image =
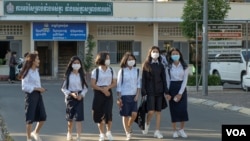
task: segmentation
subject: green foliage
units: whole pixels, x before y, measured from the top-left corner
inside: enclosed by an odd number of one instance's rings
[[[219,77],[215,75],[208,75],[208,86],[216,86],[221,85],[221,82],[220,77]],[[196,75],[190,75],[189,74],[188,79],[187,85],[190,86],[196,86]],[[199,81],[200,75],[198,75],[198,81],[200,82],[199,85],[202,85],[202,79],[200,80]]]
[[[5,65],[6,61],[5,63],[5,59],[0,58],[0,65]]]
[[[93,40],[94,39],[93,35],[88,35],[87,43],[86,48],[85,46],[87,52],[86,53],[84,59],[84,65],[86,72],[90,72],[92,68],[94,65],[94,61],[93,50],[96,44],[95,43]]]
[[[198,23],[198,27],[199,31],[202,31],[203,17],[203,1],[205,0],[187,0],[185,4],[183,9],[183,13],[182,17],[183,21],[181,24],[182,31],[185,37],[186,37],[189,39],[194,39],[196,36],[196,19]],[[224,22],[219,20],[225,20],[223,19],[228,16],[227,15],[227,14],[230,9],[231,9],[230,4],[228,0],[208,0],[208,24],[215,24],[222,23]],[[211,21],[213,20],[217,20],[219,21]]]

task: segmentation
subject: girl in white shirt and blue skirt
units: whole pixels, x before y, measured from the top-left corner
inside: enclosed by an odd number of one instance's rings
[[[67,141],[73,140],[72,133],[73,125],[73,121],[77,122],[76,123],[76,128],[77,136],[75,140],[80,141],[81,134],[82,130],[82,122],[84,119],[84,98],[88,90],[88,86],[85,79],[84,69],[83,68],[82,63],[79,57],[75,56],[73,56],[70,60],[67,67],[65,74],[65,79],[61,89],[65,96],[66,110],[66,119],[68,122],[67,126],[68,124],[67,130],[68,128],[67,137]]]
[[[177,49],[176,48],[172,48],[169,53],[170,56],[169,61],[169,65],[167,69],[167,83],[169,90],[169,94],[165,95],[169,101],[171,119],[172,123],[173,133],[173,138],[176,138],[180,136],[187,139],[187,135],[184,130],[185,124],[185,122],[189,120],[188,116],[188,112],[187,105],[188,104],[187,99],[187,91],[186,89],[188,77],[188,66],[184,61],[182,53]],[[177,121],[178,123],[179,121],[180,125],[179,129],[177,129]]]
[[[25,107],[26,125],[26,129],[27,141],[32,141],[31,137],[32,137],[37,141],[42,141],[39,135],[40,130],[46,120],[46,113],[43,101],[42,94],[47,90],[41,86],[40,77],[38,70],[39,65],[40,61],[37,53],[29,53],[25,59],[25,63],[24,66],[19,75],[19,77],[22,81],[22,89],[25,93]],[[34,129],[32,133],[32,126],[33,122],[37,122],[35,129]]]
[[[129,52],[128,52],[126,53],[125,53],[121,61],[120,66],[121,68],[118,73],[117,80],[117,97],[118,95],[117,103],[120,109],[120,114],[122,117],[123,126],[126,134],[126,140],[130,140],[132,131],[131,127],[137,116],[137,103],[140,92],[141,84],[140,86],[139,68],[136,68],[136,59],[134,55]]]

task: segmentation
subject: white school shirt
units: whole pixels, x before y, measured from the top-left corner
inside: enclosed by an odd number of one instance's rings
[[[183,68],[183,67],[181,63],[179,61],[179,63],[176,67],[173,63],[171,66],[170,71],[170,75],[172,76],[169,76],[168,67],[166,70],[167,82],[168,90],[171,82],[172,81],[183,81],[180,89],[178,93],[179,94],[183,94],[184,91],[187,85],[188,75],[188,69],[187,67],[184,71]]]
[[[41,88],[40,76],[38,70],[38,68],[34,69],[36,70],[30,69],[29,68],[27,75],[26,74],[25,78],[22,79],[22,91],[29,93],[33,92],[35,88]]]
[[[63,83],[61,90],[64,93],[65,97],[65,101],[67,97],[71,92],[76,92],[81,91],[80,95],[81,94],[84,98],[88,90],[86,86],[84,84],[84,88],[82,88],[82,83],[80,78],[80,74],[79,73],[77,74],[71,72],[71,74],[69,76],[69,81],[68,90],[66,87],[66,79]]]
[[[130,70],[129,67],[124,68],[120,69],[118,72],[117,83],[117,92],[120,92],[121,94],[121,96],[128,95],[136,95],[137,89],[140,88],[141,88],[140,80],[140,76],[138,76],[137,68],[133,67]],[[122,70],[123,69],[123,83],[122,80]]]
[[[96,79],[96,69],[99,69],[98,79],[96,83],[97,86],[107,86],[111,84],[112,82],[112,73],[110,67],[107,68],[105,72],[101,67],[100,65],[99,67],[98,67],[91,72],[91,78]],[[113,79],[117,79],[117,76],[114,70],[115,69],[111,69],[113,70]]]

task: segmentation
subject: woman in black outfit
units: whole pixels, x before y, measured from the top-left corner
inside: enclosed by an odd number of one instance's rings
[[[159,57],[159,53],[160,51],[158,47],[154,46],[149,50],[146,60],[143,64],[142,81],[142,86],[141,90],[143,98],[147,98],[147,109],[148,111],[146,120],[145,125],[145,130],[143,130],[143,134],[147,134],[149,128],[150,122],[154,114],[156,114],[156,129],[154,133],[154,137],[159,138],[163,138],[163,136],[160,131],[160,127],[161,113],[163,101],[165,102],[165,99],[164,94],[168,94],[168,91],[166,81],[166,73],[163,65],[161,62],[161,57]]]

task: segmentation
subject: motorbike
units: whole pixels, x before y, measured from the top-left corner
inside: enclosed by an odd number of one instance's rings
[[[24,59],[23,58],[19,58],[17,61],[17,65],[15,67],[15,73],[17,77],[21,71],[22,67],[23,67]]]

